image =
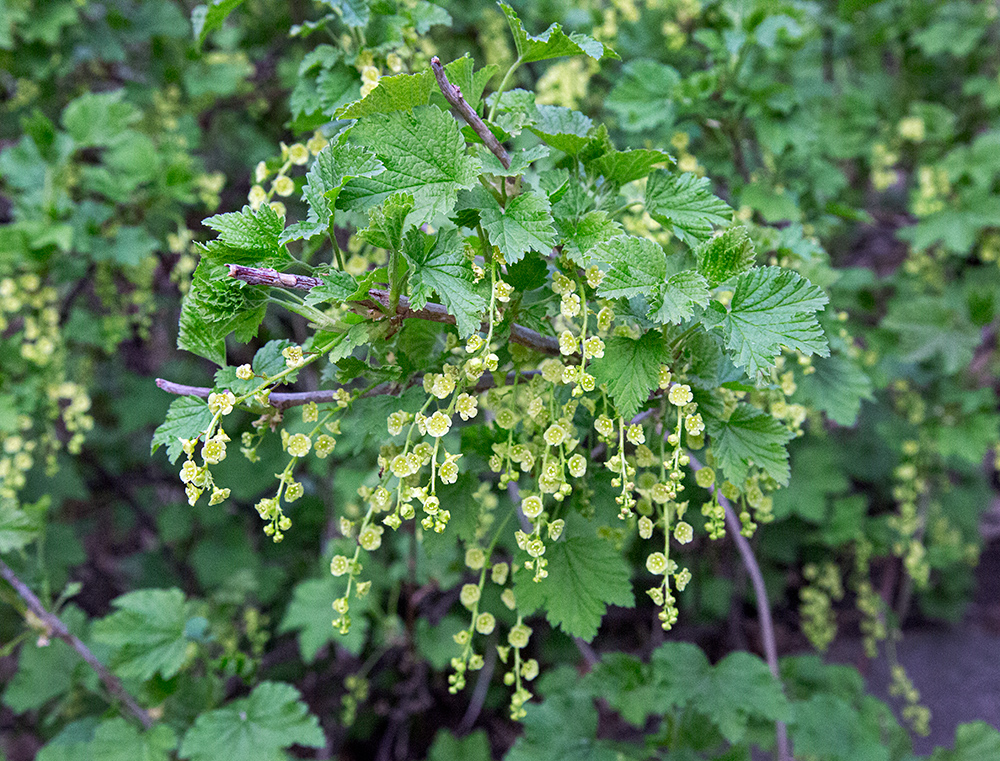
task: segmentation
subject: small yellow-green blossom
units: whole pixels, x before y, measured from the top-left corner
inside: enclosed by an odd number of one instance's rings
[[[472,570],[481,570],[485,564],[486,558],[485,552],[480,547],[471,547],[466,550],[465,559],[466,566]]]
[[[520,623],[512,627],[508,635],[508,642],[510,646],[516,649],[521,649],[527,646],[532,632],[531,628],[524,624]]]
[[[559,343],[560,353],[563,355],[572,355],[578,351],[579,346],[577,338],[568,330],[564,330],[559,337]]]
[[[212,506],[219,504],[229,498],[231,490],[228,488],[221,488],[214,487],[210,497],[209,505]]]
[[[693,527],[688,523],[684,521],[679,521],[674,528],[674,537],[680,544],[687,544],[693,540]]]
[[[543,502],[541,497],[537,495],[531,495],[523,499],[521,505],[522,511],[526,517],[530,520],[537,518],[541,513],[543,509]]]
[[[289,158],[292,164],[301,166],[306,164],[309,160],[310,152],[307,146],[300,143],[296,143],[289,147]]]
[[[574,293],[564,293],[561,300],[560,311],[563,317],[569,319],[575,317],[580,314],[581,308],[581,300],[578,294]]]
[[[374,551],[380,547],[382,540],[382,536],[384,529],[380,526],[370,524],[363,529],[359,534],[358,541],[362,548],[368,551]]]
[[[249,380],[254,377],[254,373],[250,364],[242,364],[236,370],[236,377],[242,380]]]
[[[313,155],[318,154],[328,144],[327,140],[318,129],[308,141],[307,140],[306,146]]]
[[[290,346],[282,349],[282,355],[285,359],[286,367],[293,369],[301,366],[304,362],[304,358],[302,348],[299,346]]]
[[[311,448],[312,444],[310,437],[302,433],[298,433],[290,436],[288,440],[287,447],[288,453],[294,457],[303,457],[308,454]]]
[[[509,565],[505,562],[500,562],[493,565],[491,571],[491,580],[495,583],[501,586],[506,583],[509,573]]]
[[[220,394],[218,393],[210,393],[208,397],[208,404],[210,411],[214,414],[228,415],[232,412],[235,401],[235,396],[228,390]]]
[[[460,601],[466,608],[471,608],[480,600],[481,590],[477,584],[468,583],[463,586],[460,592]]]
[[[645,443],[644,428],[640,425],[636,424],[634,425],[630,425],[626,430],[626,439],[631,443],[636,445]]]
[[[677,384],[672,387],[668,393],[668,399],[674,406],[682,407],[690,403],[693,399],[693,395],[690,386],[683,384]]]
[[[502,280],[497,280],[494,286],[494,293],[497,300],[501,302],[509,302],[511,294],[513,293],[514,287]]]
[[[295,191],[295,185],[292,179],[285,175],[279,175],[274,179],[272,186],[273,191],[279,196],[284,197],[290,196]]]
[[[267,194],[262,186],[255,184],[251,188],[248,194],[248,200],[251,208],[255,210],[259,208],[262,203],[267,200]]]
[[[661,575],[666,572],[667,564],[666,556],[661,552],[654,552],[647,557],[646,566],[650,573],[657,575]]]
[[[339,577],[345,574],[350,570],[351,562],[346,556],[340,555],[336,555],[331,559],[330,571],[333,576]]]
[[[476,619],[475,626],[477,632],[484,635],[489,635],[494,631],[496,620],[492,614],[488,612],[480,613]]]
[[[436,438],[440,438],[449,432],[451,425],[451,418],[443,412],[438,410],[427,420],[426,425],[427,432],[432,436]]]
[[[462,393],[456,400],[456,408],[463,420],[468,420],[476,417],[477,413],[478,402],[476,398],[466,393]]]
[[[317,457],[321,459],[325,458],[335,449],[336,441],[333,437],[326,434],[321,434],[317,439],[314,446],[314,451]]]
[[[217,464],[226,458],[226,448],[225,441],[218,437],[216,437],[206,442],[202,449],[202,456],[206,464]]]
[[[604,357],[605,344],[601,338],[597,336],[593,336],[584,341],[584,357],[588,359],[593,358],[599,359]]]
[[[700,435],[705,429],[705,425],[702,417],[700,413],[696,413],[685,418],[685,428],[690,435],[695,436]]]
[[[585,474],[587,465],[586,459],[581,454],[577,453],[570,458],[567,464],[570,474],[575,477],[581,477]]]
[[[565,527],[565,519],[558,519],[548,523],[547,530],[549,538],[553,541],[557,541],[561,535]]]

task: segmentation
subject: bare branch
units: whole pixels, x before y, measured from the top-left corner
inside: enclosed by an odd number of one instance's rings
[[[281,273],[269,268],[260,268],[234,264],[228,264],[230,276],[249,284],[307,290],[322,284],[321,280],[313,277]],[[412,309],[407,297],[400,297],[395,319],[418,319],[455,325],[456,321],[444,305],[429,302],[421,309]],[[544,335],[515,323],[511,327],[510,340],[544,354],[559,355],[559,344],[556,338]],[[391,302],[389,291],[371,288],[368,299],[349,303],[369,310],[369,316],[379,317],[390,308]]]
[[[46,632],[68,643],[96,673],[110,694],[122,702],[129,711],[138,719],[146,730],[154,725],[151,717],[138,703],[132,695],[124,689],[120,680],[106,668],[80,639],[71,633],[59,617],[47,610],[29,587],[0,559],[0,574],[13,588],[25,603],[27,607],[45,626]]]
[[[741,532],[741,523],[729,500],[713,487],[709,490],[716,492],[720,503],[724,509],[727,529],[737,548],[744,566],[751,580],[757,604],[758,616],[766,662],[774,678],[780,682],[775,632],[763,576],[750,544]],[[776,725],[776,742],[779,761],[791,761],[787,728],[784,722],[778,721]],[[694,457],[689,454],[692,471],[698,471],[703,467]]]
[[[454,107],[487,147],[499,160],[505,169],[510,167],[510,156],[485,123],[463,97],[460,87],[451,84],[438,57],[433,56],[430,63],[440,89],[446,100]]]
[[[336,390],[319,390],[304,392],[272,392],[268,398],[271,405],[279,410],[311,403],[328,403],[334,401]],[[155,382],[159,388],[171,394],[207,398],[214,388],[193,386],[176,383],[165,379],[157,378]],[[363,393],[362,397],[399,394],[406,386],[398,384],[383,383]],[[496,379],[492,373],[485,373],[471,390],[476,393],[488,390],[497,386]],[[514,371],[507,373],[504,385],[511,385],[518,376],[524,380],[540,373],[536,370],[518,372]],[[420,382],[418,377],[414,382]]]

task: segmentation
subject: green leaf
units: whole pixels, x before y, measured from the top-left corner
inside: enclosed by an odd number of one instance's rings
[[[428,69],[414,74],[399,74],[380,78],[377,85],[364,98],[339,108],[335,114],[335,119],[357,119],[378,114],[383,115],[402,111],[408,112],[420,106],[426,106],[430,99],[431,93],[435,85],[435,81],[432,71]]]
[[[43,647],[38,644],[35,638],[28,638],[21,644],[17,657],[17,670],[7,685],[3,695],[3,702],[16,714],[39,709],[55,697],[67,693],[78,680],[87,673],[88,668],[73,649],[64,641],[54,638]],[[71,604],[59,615],[73,634],[84,636],[87,617],[81,609]]]
[[[597,253],[612,265],[598,288],[599,295],[614,298],[630,298],[643,295],[650,305],[648,316],[651,320],[661,323],[678,323],[693,316],[695,306],[707,306],[710,294],[707,281],[700,274],[692,270],[677,272],[668,277],[668,259],[661,246],[650,239],[631,236],[621,236],[602,243]]]
[[[535,108],[529,129],[549,145],[570,155],[577,155],[589,142],[589,136],[593,126],[591,119],[580,112],[559,106],[551,105],[540,105]]]
[[[590,641],[596,636],[599,626],[609,604],[625,607],[634,607],[629,566],[608,541],[594,536],[573,536],[565,541],[550,544],[547,549],[549,576],[538,583],[533,580],[533,572],[522,567],[516,574],[516,594],[519,612],[527,615],[541,608],[545,608],[547,621],[553,626],[557,626],[568,635]]]
[[[12,501],[5,500],[0,503],[0,553],[10,552],[27,546],[36,539],[44,525],[19,507]]]
[[[958,725],[956,729],[956,735],[953,749],[938,748],[934,752],[929,761],[978,761],[982,759],[1000,758],[1000,731],[983,721],[977,721]]]
[[[179,439],[188,439],[195,438],[206,430],[213,416],[205,400],[197,397],[185,396],[176,399],[171,403],[163,423],[158,426],[154,432],[151,444],[151,455],[161,446],[165,444],[168,458],[174,464],[182,452],[182,448]]]
[[[698,262],[698,269],[713,287],[749,270],[754,264],[756,253],[746,228],[741,226],[731,228],[700,245],[695,252]]]
[[[313,287],[308,293],[305,300],[306,305],[311,306],[329,302],[338,303],[347,300],[355,294],[358,288],[358,284],[354,277],[346,272],[335,270],[321,275],[322,285]]]
[[[355,655],[359,654],[365,643],[368,620],[352,607],[353,621],[349,635],[341,636],[332,625],[331,607],[334,600],[343,593],[342,584],[328,573],[318,579],[306,579],[295,586],[287,609],[279,627],[279,633],[298,631],[298,648],[305,663],[312,663],[323,646],[333,642]]]
[[[414,204],[413,197],[404,193],[391,195],[381,204],[369,210],[369,226],[358,231],[358,235],[373,245],[391,251],[399,251],[402,244],[403,234],[406,228],[405,222],[406,218],[413,208]]]
[[[408,18],[418,35],[426,35],[431,27],[439,25],[452,26],[452,17],[445,9],[426,0],[418,0],[412,8],[404,8],[403,13]]]
[[[183,300],[177,344],[179,348],[189,351],[221,365],[226,365],[225,338],[235,332],[237,340],[246,342],[255,335],[266,311],[267,297],[264,288],[243,283],[231,277],[228,268],[212,261],[210,257],[203,257],[195,272],[190,289]]]
[[[211,32],[221,27],[230,13],[242,4],[245,0],[212,0],[207,4],[202,4],[195,6],[191,13],[191,19],[193,35],[199,49]]]
[[[448,729],[443,728],[438,731],[428,752],[427,761],[492,761],[489,740],[485,730],[479,729],[460,739],[455,737]]]
[[[791,717],[789,705],[782,691],[781,685],[773,676],[765,663],[759,658],[747,652],[738,651],[728,655],[713,668],[709,682],[701,684],[696,697],[689,704],[708,717],[730,743],[738,743],[744,739],[751,717],[771,721],[786,720]]]
[[[751,379],[773,366],[775,357],[780,353],[783,347],[809,355],[829,356],[829,348],[821,327],[814,313],[824,307],[828,299],[821,289],[791,270],[770,266],[750,270],[739,277],[728,313],[722,322],[726,345],[736,366],[745,367]]]
[[[653,330],[648,332],[638,340],[615,336],[607,340],[603,358],[593,360],[589,367],[599,384],[605,384],[619,414],[626,419],[631,419],[647,401],[650,392],[657,386],[659,367],[670,359],[663,345],[663,338],[659,331]]]
[[[727,480],[737,485],[744,481],[752,464],[761,469],[782,485],[788,484],[789,473],[787,444],[795,435],[770,415],[748,404],[740,403],[726,421],[706,415],[706,427],[711,438],[712,451]]]
[[[369,0],[320,0],[321,3],[329,7],[340,17],[346,26],[354,28],[363,28],[369,23],[370,17]]]
[[[939,296],[911,296],[892,300],[888,313],[881,323],[881,327],[896,334],[899,340],[898,353],[902,361],[916,363],[940,358],[945,374],[951,375],[968,366],[973,357],[974,351],[981,341],[980,332],[968,319],[965,308],[953,306]]]
[[[411,292],[411,306],[416,309],[422,309],[430,299],[433,293],[437,292],[450,314],[455,317],[460,337],[465,338],[480,328],[482,317],[489,303],[474,288],[472,266],[465,256],[457,229],[449,226],[441,229],[432,237],[415,228],[408,231],[403,242],[402,251],[412,270],[410,278]]]
[[[499,70],[499,66],[495,64],[489,64],[477,70],[474,70],[474,60],[467,54],[443,66],[450,82],[460,88],[464,99],[479,114],[482,101],[482,95],[488,82]]]
[[[556,241],[556,237],[548,199],[531,191],[525,191],[509,200],[503,209],[492,195],[484,190],[473,194],[480,203],[480,214],[481,224],[491,243],[499,249],[508,264],[514,264],[521,260],[529,250],[548,255]]]
[[[301,701],[299,692],[290,684],[265,681],[256,686],[247,698],[236,700],[221,708],[200,715],[185,735],[179,753],[180,758],[196,761],[286,761],[287,756],[284,749],[294,744],[317,748],[325,745],[325,737],[315,716],[309,714],[307,706]]]
[[[685,270],[670,276],[663,285],[650,296],[651,308],[648,316],[652,320],[661,324],[678,324],[692,317],[696,307],[704,307],[710,302],[710,292],[708,283],[701,274],[693,270]]]
[[[120,717],[104,721],[98,726],[90,746],[95,759],[103,761],[170,761],[172,751],[176,748],[178,739],[174,730],[165,724],[158,724],[144,732]]]
[[[586,267],[591,264],[591,255],[595,248],[612,239],[622,235],[622,226],[605,212],[596,210],[588,212],[580,218],[561,218],[556,220],[556,227],[563,246],[563,253],[579,266]]]
[[[291,259],[278,241],[284,229],[284,219],[280,216],[267,204],[262,204],[256,211],[246,204],[240,212],[233,212],[216,215],[205,219],[203,224],[219,233],[218,240],[227,247],[250,255],[239,258],[232,258],[226,263],[249,264],[276,259]]]
[[[617,82],[605,100],[605,106],[617,115],[623,129],[633,132],[653,129],[662,126],[668,128],[673,125],[676,113],[675,93],[681,81],[680,75],[674,67],[647,59],[637,59],[626,64]]]
[[[508,761],[552,761],[559,758],[568,761],[624,761],[627,757],[607,740],[597,739],[598,715],[592,697],[577,688],[578,681],[571,667],[564,666],[547,674],[541,682],[547,697],[540,703],[530,702],[525,705],[526,715],[523,720],[524,732],[504,758]]]
[[[344,183],[351,178],[376,176],[385,169],[373,153],[362,147],[342,142],[328,144],[320,151],[307,175],[302,197],[308,204],[307,221],[296,224],[293,234],[291,227],[281,238],[281,242],[327,233],[333,218],[335,204]]]
[[[110,92],[102,93],[86,93],[72,100],[63,110],[61,120],[64,127],[79,147],[112,147],[129,134],[129,128],[141,119],[141,114],[132,104],[123,101],[125,91],[121,89]]]
[[[407,112],[399,111],[389,114],[377,114],[360,121],[351,129],[350,139],[373,150],[386,167],[385,171],[376,177],[351,179],[342,190],[339,200],[347,210],[364,210],[381,203],[392,194],[402,191],[411,195],[415,202],[410,222],[418,225],[450,212],[454,206],[459,188],[471,188],[477,181],[480,165],[478,160],[467,155],[464,140],[453,117],[433,105]]]
[[[866,717],[842,698],[829,694],[822,693],[811,696],[809,700],[795,703],[790,735],[795,756],[815,756],[834,761],[888,761],[891,757],[878,732],[877,724],[873,721],[866,721]]]
[[[621,185],[647,176],[655,165],[666,163],[673,163],[673,159],[668,153],[655,149],[636,149],[623,151],[610,151],[601,155],[596,159],[587,163],[588,169],[595,171],[611,182]]]
[[[872,380],[854,361],[842,355],[836,354],[827,358],[822,358],[813,362],[813,373],[803,374],[797,378],[798,391],[797,398],[811,407],[825,413],[829,419],[841,426],[854,426],[863,400],[874,400]]]
[[[167,680],[175,675],[187,660],[190,641],[185,637],[185,627],[190,614],[183,592],[175,589],[143,589],[120,596],[111,602],[117,611],[94,623],[93,639],[114,648],[112,664],[116,672],[123,677],[147,680],[158,674]]]
[[[651,173],[647,183],[645,195],[645,206],[650,215],[657,221],[671,228],[684,243],[693,246],[711,237],[713,226],[724,224],[729,221],[731,210],[727,204],[712,193],[710,180],[688,173],[677,175],[662,170]]]
[[[599,62],[603,57],[620,58],[612,50],[588,35],[575,33],[567,36],[559,24],[554,23],[544,32],[537,36],[528,35],[515,11],[506,3],[501,1],[498,4],[506,17],[515,42],[520,64],[566,56],[587,55]]]

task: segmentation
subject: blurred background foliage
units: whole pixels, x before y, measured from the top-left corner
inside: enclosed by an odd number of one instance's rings
[[[583,746],[590,757],[743,758],[716,754],[721,737],[738,750],[745,739],[724,716],[764,745],[769,708],[763,697],[756,714],[701,703],[693,690],[662,698],[677,662],[710,673],[756,640],[751,600],[730,545],[696,544],[678,637],[701,645],[715,667],[657,635],[650,606],[611,611],[593,647],[601,664],[581,681],[571,667],[582,658],[571,640],[555,630],[540,637],[544,702],[530,711],[522,730],[505,718],[503,688],[488,691],[475,733],[452,737],[469,700],[445,688],[461,559],[420,551],[416,588],[434,587],[423,607],[413,601],[406,535],[397,536],[350,638],[337,641],[330,626],[332,515],[349,514],[368,464],[341,455],[303,475],[312,484],[283,545],[261,541],[252,510],[190,510],[167,460],[147,447],[171,400],[152,378],[198,383],[209,367],[174,349],[180,299],[190,282],[205,215],[242,206],[259,161],[274,162],[281,145],[330,129],[333,111],[362,93],[365,69],[421,71],[432,54],[507,67],[514,57],[503,17],[490,2],[360,0],[216,2],[201,11],[178,0],[0,0],[0,557],[164,719],[160,734],[114,723],[94,674],[60,641],[50,643],[7,586],[0,589],[1,758],[99,758],[99,741],[144,749],[149,758],[205,757],[192,723],[242,701],[283,707],[286,735],[270,739],[277,759],[294,743],[325,747],[329,758],[485,758],[549,759]],[[835,355],[812,366],[788,366],[795,399],[815,411],[806,435],[792,443],[792,485],[774,496],[774,521],[755,538],[785,653],[825,650],[839,631],[893,660],[893,633],[908,624],[961,620],[972,598],[983,516],[996,498],[998,416],[997,301],[1000,287],[1000,24],[991,1],[548,0],[513,3],[530,31],[555,23],[596,36],[619,52],[622,62],[570,58],[520,67],[513,86],[536,90],[538,102],[575,108],[607,124],[616,143],[669,149],[683,170],[708,176],[773,260],[794,267],[833,296],[824,319]],[[865,694],[856,672],[802,654],[784,661],[785,690],[796,699],[794,746],[815,759],[907,759],[911,742],[884,705]],[[252,505],[273,479],[270,469],[233,456],[218,467],[237,504]],[[937,760],[1000,757],[997,741],[983,726],[969,725]],[[385,414],[372,404],[353,416],[341,452],[359,452],[381,436]],[[269,314],[256,344],[230,348],[246,362],[268,338],[304,337],[304,323]],[[900,676],[898,712],[911,727],[927,722],[918,699]],[[145,660],[130,652],[126,635],[157,632]],[[656,232],[657,221],[637,215],[625,227]],[[323,731],[296,714],[302,698]],[[651,726],[635,701],[666,718]],[[620,718],[599,720],[593,697]],[[469,500],[489,499],[469,481]]]

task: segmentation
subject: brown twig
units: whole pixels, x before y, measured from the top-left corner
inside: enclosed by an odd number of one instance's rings
[[[438,57],[433,56],[430,63],[440,89],[446,100],[455,108],[486,146],[499,160],[506,170],[510,166],[510,158],[508,153],[494,135],[490,129],[463,97],[460,86],[451,84]]]
[[[718,491],[719,502],[724,509],[727,529],[737,548],[744,566],[751,580],[757,603],[759,622],[765,659],[774,678],[780,681],[775,632],[763,576],[750,544],[741,532],[741,522],[728,499]],[[775,721],[777,753],[779,761],[792,761],[785,722]],[[694,457],[689,454],[692,471],[698,471],[703,467]],[[716,493],[716,486],[709,489]]]
[[[248,267],[243,265],[228,264],[231,277],[250,284],[290,288],[300,290],[309,290],[322,284],[321,280],[313,277],[281,273],[269,268]],[[450,314],[445,306],[437,303],[426,303],[422,309],[413,309],[407,297],[400,297],[396,313],[394,319],[418,319],[449,324],[456,324],[456,318]],[[557,338],[546,336],[520,325],[511,325],[510,340],[545,354],[556,355],[560,353]],[[380,289],[371,289],[368,294],[370,298],[350,303],[380,314],[390,309],[391,299],[388,291]]]
[[[122,702],[129,711],[138,719],[146,730],[154,725],[151,717],[138,703],[132,695],[124,689],[120,680],[106,668],[80,639],[71,633],[59,617],[47,610],[33,592],[14,572],[10,567],[0,560],[0,574],[11,586],[25,603],[27,607],[45,626],[46,632],[68,643],[96,673],[110,694]]]
[[[328,403],[334,401],[336,390],[319,390],[304,392],[272,392],[268,397],[270,405],[278,409],[285,409],[310,403]],[[206,398],[213,392],[213,388],[186,385],[177,383],[158,377],[155,382],[159,388],[171,394]],[[370,389],[362,395],[363,397],[396,394],[406,388],[398,384],[383,383]],[[496,387],[496,377],[492,374],[486,373],[471,390],[477,393]],[[506,375],[505,385],[511,385],[516,377],[529,378],[540,373],[536,370],[518,372],[513,370]],[[420,382],[418,377],[414,382]]]

